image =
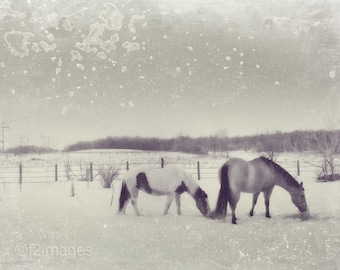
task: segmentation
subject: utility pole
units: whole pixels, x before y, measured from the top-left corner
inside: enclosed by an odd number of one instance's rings
[[[52,137],[50,136],[41,136],[42,142],[42,147],[48,148],[49,150],[50,146],[50,145]]]
[[[4,152],[5,146],[5,129],[6,129],[10,128],[3,122],[2,122],[0,127],[1,133],[1,138],[0,142],[2,143],[2,152]]]

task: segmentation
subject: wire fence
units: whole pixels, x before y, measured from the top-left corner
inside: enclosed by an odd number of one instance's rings
[[[159,168],[172,164],[178,164],[194,177],[199,180],[204,180],[217,179],[220,166],[222,165],[220,161],[216,160],[209,160],[178,162],[168,162],[160,157],[160,161],[152,163],[148,162],[126,162],[107,164],[109,163],[80,162],[78,163],[68,164],[68,169],[66,164],[52,164],[44,165],[20,164],[16,166],[0,166],[0,181],[3,185],[10,184],[19,184],[21,189],[22,184],[39,183],[66,182],[73,178],[73,180],[93,182],[91,181],[101,180],[100,170],[109,166],[111,166],[118,171],[118,175],[117,180],[121,180],[126,171],[132,168],[142,166],[147,166]],[[294,176],[299,176],[303,174],[315,174],[315,168],[310,164],[306,162],[297,160],[282,160],[276,162],[279,164],[290,173]]]

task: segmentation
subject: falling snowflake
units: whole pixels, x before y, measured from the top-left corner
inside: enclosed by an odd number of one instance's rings
[[[67,110],[66,106],[65,108],[64,106],[61,112],[62,115],[65,115]]]
[[[189,51],[193,51],[193,47],[189,46],[188,49]]]
[[[132,108],[136,105],[131,101],[128,103],[130,108]]]
[[[181,68],[180,67],[176,67],[175,71],[176,69],[176,72],[180,72],[181,70]]]
[[[122,71],[123,73],[127,71],[127,67],[125,66],[124,65],[121,69],[121,73]]]
[[[257,64],[256,67],[258,69],[261,67]]]
[[[335,79],[336,74],[337,73],[333,70],[329,72],[329,77],[333,79],[334,77]]]
[[[231,57],[227,56],[226,59],[228,61],[232,60],[231,59]]]
[[[280,82],[279,81],[275,81],[275,83],[274,84],[278,86],[279,84],[280,86]]]
[[[237,48],[233,48],[233,51],[236,52],[237,52]]]
[[[72,91],[71,91],[67,94],[71,97],[75,96],[74,95],[74,92]]]
[[[71,61],[75,61],[76,60],[80,61],[84,58],[83,57],[78,51],[74,50],[73,50],[71,52]]]
[[[99,51],[101,52],[96,53],[97,57],[102,60],[105,60],[107,57],[106,53],[103,51]]]
[[[83,71],[85,70],[85,66],[81,64],[77,64],[76,66]]]
[[[238,55],[240,55],[240,57],[244,57],[244,53],[242,52]]]

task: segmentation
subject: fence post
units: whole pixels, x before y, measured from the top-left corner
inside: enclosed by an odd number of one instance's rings
[[[164,168],[164,160],[165,159],[161,158],[161,168]]]
[[[93,182],[93,164],[94,163],[90,162],[90,181]]]
[[[200,180],[200,163],[201,162],[197,161],[197,168],[198,180]]]
[[[300,163],[298,159],[297,162],[297,175],[300,176]]]
[[[21,192],[22,180],[22,164],[19,164],[19,180],[20,190]]]
[[[59,181],[58,180],[58,166],[59,165],[55,164],[55,182]]]
[[[126,165],[126,170],[129,171],[129,162],[127,160]]]

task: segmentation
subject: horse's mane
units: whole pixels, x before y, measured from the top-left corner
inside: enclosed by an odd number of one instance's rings
[[[297,187],[299,184],[290,173],[289,173],[279,165],[273,161],[265,157],[261,156],[260,159],[270,167],[287,181],[287,184],[294,187]]]

